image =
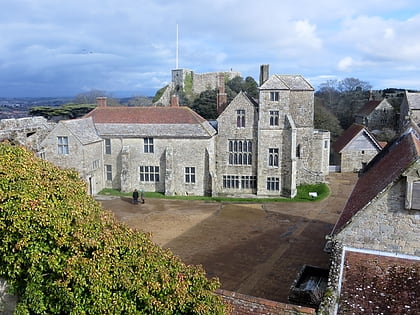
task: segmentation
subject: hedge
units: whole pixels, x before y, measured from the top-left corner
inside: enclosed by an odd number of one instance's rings
[[[207,279],[201,266],[187,266],[168,250],[163,249],[153,243],[148,234],[132,230],[122,223],[117,222],[110,211],[104,211],[96,200],[86,194],[86,186],[75,171],[59,169],[48,162],[37,158],[25,149],[0,142],[0,277],[7,281],[13,293],[19,297],[16,313],[21,314],[222,314],[227,311],[220,298],[213,293],[220,285],[216,278]]]

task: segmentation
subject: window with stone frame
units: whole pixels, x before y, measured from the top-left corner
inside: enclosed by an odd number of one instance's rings
[[[245,176],[241,176],[241,188],[244,189],[252,189],[256,188],[256,176],[252,176],[244,175]]]
[[[228,161],[229,165],[252,165],[252,141],[248,139],[239,140],[237,139],[228,140],[228,151],[229,157]]]
[[[267,190],[272,191],[279,191],[280,187],[279,185],[280,181],[278,177],[267,177]]]
[[[245,126],[245,110],[243,109],[238,109],[237,111],[236,109],[237,121],[237,127],[240,128],[244,128]]]
[[[160,177],[159,174],[159,166],[140,166],[139,168],[140,182],[159,182]]]
[[[153,138],[144,138],[144,153],[154,153],[154,142]]]
[[[269,112],[269,122],[270,126],[279,126],[279,111],[277,110],[272,110],[270,111]]]
[[[185,183],[192,184],[196,183],[195,182],[195,167],[185,167]]]
[[[277,148],[269,148],[268,165],[271,167],[278,167],[279,165],[279,149]]]
[[[277,91],[274,91],[270,92],[270,101],[279,101],[279,92]]]
[[[240,187],[240,183],[239,176],[237,175],[223,175],[223,188],[232,189],[239,189]]]
[[[59,136],[57,137],[58,149],[58,154],[62,155],[66,155],[69,154],[69,146],[68,137],[66,136]]]
[[[105,154],[111,154],[111,139],[107,138],[106,140],[105,138]]]
[[[105,165],[106,179],[108,181],[112,181],[112,165]]]

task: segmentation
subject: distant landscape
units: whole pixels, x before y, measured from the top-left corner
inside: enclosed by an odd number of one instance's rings
[[[33,97],[11,98],[4,98],[0,97],[0,119],[19,118],[25,117],[29,116],[29,109],[36,106],[40,106],[57,107],[61,106],[65,104],[74,103],[80,103],[75,99],[78,97]],[[116,102],[122,105],[133,106],[143,106],[152,104],[152,97],[142,96],[136,96],[138,97],[113,98]]]

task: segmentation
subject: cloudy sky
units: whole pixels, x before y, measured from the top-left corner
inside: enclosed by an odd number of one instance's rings
[[[420,2],[416,0],[317,0],[154,0],[1,0],[0,21],[0,97],[43,96],[71,96],[94,89],[103,90],[113,96],[152,95],[171,80],[171,70],[176,67],[176,30],[178,25],[179,68],[187,68],[199,73],[230,70],[239,71],[243,77],[251,76],[258,82],[260,64],[270,64],[270,74],[301,74],[317,88],[319,84],[331,79],[354,77],[368,82],[376,89],[392,87],[420,90]]]

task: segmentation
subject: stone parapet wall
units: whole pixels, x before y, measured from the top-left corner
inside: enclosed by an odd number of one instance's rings
[[[217,290],[216,292],[222,299],[224,303],[228,305],[230,315],[275,315],[282,314],[286,315],[305,314],[316,314],[315,309],[296,305],[283,303],[279,302],[256,297],[250,296],[235,292],[224,290]]]

